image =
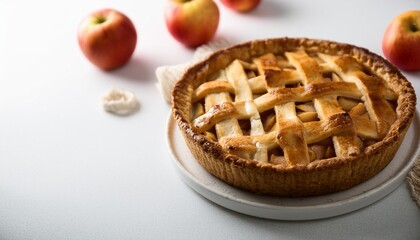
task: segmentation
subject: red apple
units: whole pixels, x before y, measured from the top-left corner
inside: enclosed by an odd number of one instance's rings
[[[135,49],[137,41],[137,35],[135,27],[131,20],[125,14],[113,9],[100,9],[89,14],[80,24],[78,30],[78,40],[81,50],[88,60],[101,69],[108,70],[120,67],[126,63],[131,57]]]
[[[405,12],[393,19],[385,31],[382,42],[382,50],[385,57],[397,67],[403,70],[413,71],[420,70],[420,10],[414,10]]]
[[[213,0],[167,0],[165,7],[165,18],[167,29],[174,38],[181,43],[189,47],[196,47],[210,41],[214,36],[218,27],[219,21],[219,11],[218,7]]]
[[[259,5],[260,1],[261,0],[220,0],[225,6],[236,11],[241,12],[246,12],[251,10],[255,8]]]

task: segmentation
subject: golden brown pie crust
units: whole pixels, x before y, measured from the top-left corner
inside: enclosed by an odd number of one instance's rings
[[[392,65],[381,57],[365,49],[348,44],[339,43],[331,41],[302,38],[279,38],[277,39],[257,40],[236,45],[216,52],[203,61],[189,68],[176,84],[172,94],[172,113],[183,135],[188,146],[196,160],[210,173],[229,184],[242,189],[261,194],[291,197],[311,196],[332,193],[350,188],[365,181],[379,173],[394,157],[415,114],[416,98],[414,90],[411,85],[401,73]],[[386,127],[382,140],[366,147],[359,153],[313,161],[307,164],[299,163],[291,165],[273,164],[240,157],[227,151],[217,142],[198,131],[196,126],[192,124],[191,117],[192,101],[195,89],[205,82],[212,73],[225,68],[235,60],[252,61],[252,59],[270,53],[277,55],[282,55],[286,52],[298,52],[301,48],[309,54],[325,54],[333,56],[339,56],[348,55],[368,69],[378,77],[386,81],[386,85],[397,94],[396,119],[391,125]]]

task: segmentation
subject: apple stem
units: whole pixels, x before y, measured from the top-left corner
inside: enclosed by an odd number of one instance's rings
[[[416,22],[412,22],[410,25],[410,29],[412,32],[416,32],[419,31],[419,27]]]

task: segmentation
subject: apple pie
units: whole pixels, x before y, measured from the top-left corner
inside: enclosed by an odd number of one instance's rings
[[[189,68],[177,82],[172,93],[172,113],[190,150],[195,158],[208,172],[232,186],[260,194],[293,197],[314,196],[348,189],[369,179],[381,171],[394,157],[415,114],[416,98],[414,90],[405,77],[392,65],[381,57],[363,48],[347,44],[330,41],[304,38],[278,38],[242,43],[217,51],[201,62]]]

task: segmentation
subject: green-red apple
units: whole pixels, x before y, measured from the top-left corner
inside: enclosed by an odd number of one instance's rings
[[[86,58],[95,65],[100,68],[106,70],[114,69],[122,66],[130,59],[135,49],[137,42],[137,33],[133,23],[125,14],[113,9],[101,9],[93,12],[83,19],[78,29],[78,42],[81,49]]]
[[[411,10],[403,13],[394,18],[388,26],[385,31],[382,42],[382,50],[385,57],[397,67],[403,70],[413,71],[420,70],[420,10]]]
[[[222,4],[229,8],[239,12],[245,12],[250,11],[258,6],[260,2],[260,0],[220,0]]]
[[[165,18],[167,29],[174,38],[181,43],[189,47],[196,47],[210,41],[214,36],[217,30],[219,22],[219,11],[218,7],[213,0],[167,0],[165,7]]]

